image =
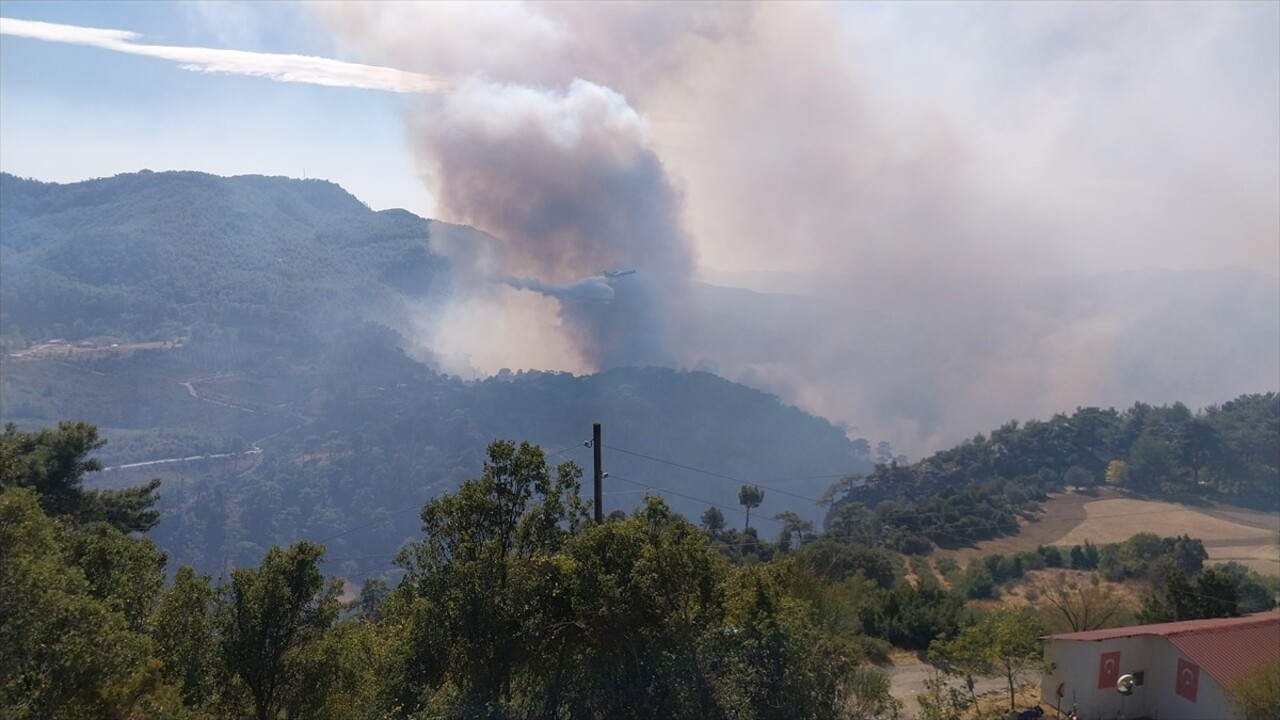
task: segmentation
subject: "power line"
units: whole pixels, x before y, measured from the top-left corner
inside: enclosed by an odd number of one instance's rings
[[[608,449],[667,465],[706,475],[739,484],[751,484],[776,493],[782,495],[804,500],[818,504],[822,504],[821,500],[783,490],[758,482],[750,483],[724,474],[653,456],[609,445],[604,445]]]
[[[651,491],[661,491],[674,496],[683,498],[710,505],[716,505],[714,502],[704,499],[676,492],[672,490],[660,488],[641,482],[628,479],[614,474],[610,474],[608,479],[614,479],[640,486]],[[724,509],[746,515],[746,512],[737,508],[727,505]]]
[[[432,498],[428,499],[411,506],[400,509],[389,513],[384,516],[363,524],[345,529],[339,532],[318,541],[320,543],[325,543],[353,532],[375,526],[388,520],[393,517],[416,510],[420,510],[427,501]],[[567,451],[577,446],[571,445],[559,450],[548,453],[544,451],[544,457],[551,455],[562,455]],[[374,511],[375,514],[380,511]]]

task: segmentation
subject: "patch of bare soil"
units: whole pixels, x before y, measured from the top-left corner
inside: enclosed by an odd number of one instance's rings
[[[1087,518],[1085,504],[1102,498],[1115,496],[1114,491],[1104,490],[1099,495],[1093,496],[1072,492],[1052,494],[1043,506],[1043,511],[1037,520],[1021,521],[1019,535],[997,538],[981,542],[974,546],[936,551],[934,557],[953,557],[963,567],[971,558],[994,554],[1012,554],[1024,550],[1033,549],[1042,544],[1055,544],[1057,540],[1067,534]]]
[[[1234,560],[1264,574],[1280,576],[1280,549],[1275,542],[1276,531],[1280,524],[1280,517],[1237,508],[1212,507],[1204,508],[1180,505],[1162,501],[1127,497],[1115,497],[1086,503],[1084,507],[1086,517],[1081,523],[1053,543],[1062,546],[1081,544],[1087,539],[1097,544],[1123,541],[1137,532],[1151,532],[1161,536],[1173,536],[1185,534],[1203,541],[1211,561],[1223,562]]]
[[[1068,547],[1089,541],[1095,544],[1121,542],[1140,532],[1151,532],[1161,536],[1188,535],[1203,541],[1212,562],[1236,561],[1263,574],[1280,576],[1280,547],[1276,543],[1276,533],[1280,526],[1280,515],[1226,506],[1192,506],[1136,497],[1103,487],[1096,496],[1070,492],[1052,495],[1044,505],[1044,511],[1038,520],[1023,523],[1019,535],[985,541],[971,547],[936,552],[935,557],[953,557],[963,566],[969,559],[996,553],[1009,554],[1032,549],[1042,544]]]

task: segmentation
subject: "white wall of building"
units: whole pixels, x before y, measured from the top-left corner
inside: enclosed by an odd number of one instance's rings
[[[1228,720],[1238,716],[1228,693],[1201,668],[1199,674],[1198,689],[1195,703],[1175,693],[1179,658],[1193,662],[1163,638],[1152,638],[1160,641],[1164,647],[1155,662],[1160,689],[1154,709],[1148,716],[1162,720],[1205,720],[1209,718],[1221,718]]]
[[[1064,694],[1060,707],[1065,714],[1074,704],[1081,720],[1109,720],[1120,717],[1140,717],[1146,714],[1147,701],[1151,690],[1151,640],[1156,639],[1146,636],[1138,636],[1098,641],[1046,641],[1045,658],[1053,668],[1042,676],[1042,696],[1046,704],[1054,704],[1058,686],[1063,685]],[[1099,660],[1102,653],[1121,651],[1119,674],[1147,670],[1147,685],[1135,687],[1133,695],[1126,697],[1120,695],[1112,686],[1098,689]]]
[[[1116,720],[1124,718],[1151,718],[1159,720],[1205,720],[1209,718],[1229,719],[1236,716],[1228,694],[1201,669],[1199,676],[1197,700],[1193,703],[1175,692],[1178,658],[1188,659],[1163,637],[1151,635],[1127,637],[1096,641],[1046,640],[1045,660],[1053,666],[1042,676],[1042,705],[1053,706],[1058,703],[1057,690],[1061,684],[1064,693],[1059,706],[1064,714],[1075,704],[1080,720]],[[1120,675],[1144,671],[1144,685],[1134,687],[1133,695],[1123,696],[1112,686],[1098,689],[1099,661],[1103,653],[1120,651]]]

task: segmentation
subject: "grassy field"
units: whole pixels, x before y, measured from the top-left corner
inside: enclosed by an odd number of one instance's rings
[[[1018,536],[993,539],[973,547],[939,552],[937,556],[952,556],[963,565],[969,558],[995,553],[1008,554],[1045,544],[1069,547],[1089,540],[1096,544],[1124,541],[1138,532],[1151,532],[1163,537],[1186,534],[1202,540],[1212,561],[1224,562],[1233,560],[1264,574],[1280,577],[1280,549],[1275,542],[1280,523],[1280,515],[1271,514],[1225,506],[1190,506],[1134,497],[1105,488],[1096,497],[1075,493],[1065,493],[1051,496],[1039,521],[1025,523]]]

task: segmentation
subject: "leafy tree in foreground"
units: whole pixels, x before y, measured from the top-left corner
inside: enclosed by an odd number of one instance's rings
[[[101,463],[87,455],[105,444],[95,426],[86,423],[63,421],[55,429],[44,429],[32,432],[21,431],[12,423],[7,424],[0,436],[0,488],[25,487],[34,490],[44,511],[52,517],[67,517],[80,525],[103,520],[123,532],[145,532],[156,525],[160,515],[152,508],[158,499],[155,493],[161,483],[157,479],[139,487],[119,490],[84,490],[82,486],[85,474],[103,469]]]
[[[165,688],[156,676],[156,664],[148,660],[150,647],[146,637],[133,631],[120,606],[97,594],[81,569],[69,561],[62,529],[42,512],[31,490],[8,488],[0,491],[0,716],[11,718],[143,717],[168,695],[176,703],[172,688]]]
[[[546,667],[537,651],[546,650],[565,656],[556,646],[557,634],[538,633],[537,623],[573,623],[565,606],[553,601],[566,567],[550,556],[561,550],[565,539],[587,522],[586,507],[578,495],[581,470],[571,461],[550,472],[540,447],[497,440],[491,445],[482,476],[426,503],[421,513],[424,539],[405,549],[396,560],[408,573],[398,591],[400,607],[412,608],[397,695],[403,706],[413,708],[434,694],[436,704],[466,714],[512,702],[516,672],[530,662]],[[556,625],[565,632],[571,625]]]
[[[1156,623],[1208,618],[1234,617],[1238,615],[1238,592],[1236,583],[1230,572],[1212,566],[1193,581],[1186,574],[1179,572],[1170,573],[1166,578],[1162,590],[1149,596],[1138,614],[1138,620],[1143,623]]]
[[[235,571],[221,601],[220,619],[223,660],[228,670],[242,681],[250,693],[257,719],[262,720],[275,719],[282,704],[291,701],[286,695],[291,683],[302,669],[297,654],[320,639],[336,618],[339,607],[337,597],[340,587],[338,581],[326,583],[318,568],[318,562],[323,552],[323,546],[304,541],[283,550],[276,548],[269,550],[258,568],[243,568]]]
[[[1260,667],[1232,683],[1228,689],[1233,699],[1242,712],[1245,720],[1272,720],[1280,716],[1280,661],[1275,661]]]
[[[977,698],[975,690],[977,678],[993,676],[995,672],[989,652],[989,639],[976,632],[962,632],[952,639],[940,638],[931,643],[928,652],[928,657],[931,664],[948,674],[962,678],[969,693],[968,705],[977,707]]]
[[[814,624],[812,607],[790,592],[782,566],[734,567],[709,546],[707,535],[653,496],[631,515],[600,524],[590,523],[578,494],[578,468],[570,462],[552,470],[537,447],[496,441],[482,476],[423,506],[423,540],[405,549],[398,560],[409,574],[382,606],[382,621],[397,649],[388,684],[389,707],[438,718],[529,717],[635,720],[643,718],[841,718],[849,707],[869,708],[883,716],[894,706],[875,672],[854,673],[862,652],[854,637],[839,637]]]
[[[184,702],[191,708],[203,705],[216,695],[218,685],[224,681],[217,645],[214,612],[216,593],[207,576],[197,576],[191,568],[185,566],[178,569],[172,586],[164,594],[150,620],[150,634],[154,642],[156,655],[161,660],[164,679],[180,688]]]
[[[925,691],[917,696],[916,700],[920,708],[919,720],[962,720],[973,705],[972,701],[957,689],[948,685],[942,673],[935,671],[929,671],[924,680]]]
[[[1029,609],[1017,610],[1000,609],[986,614],[975,624],[964,628],[952,640],[937,640],[930,647],[930,658],[938,657],[944,670],[970,679],[974,676],[1001,677],[1007,681],[1010,709],[1015,708],[1015,693],[1017,679],[1040,668],[1042,653],[1039,640],[1044,631],[1039,621]]]

